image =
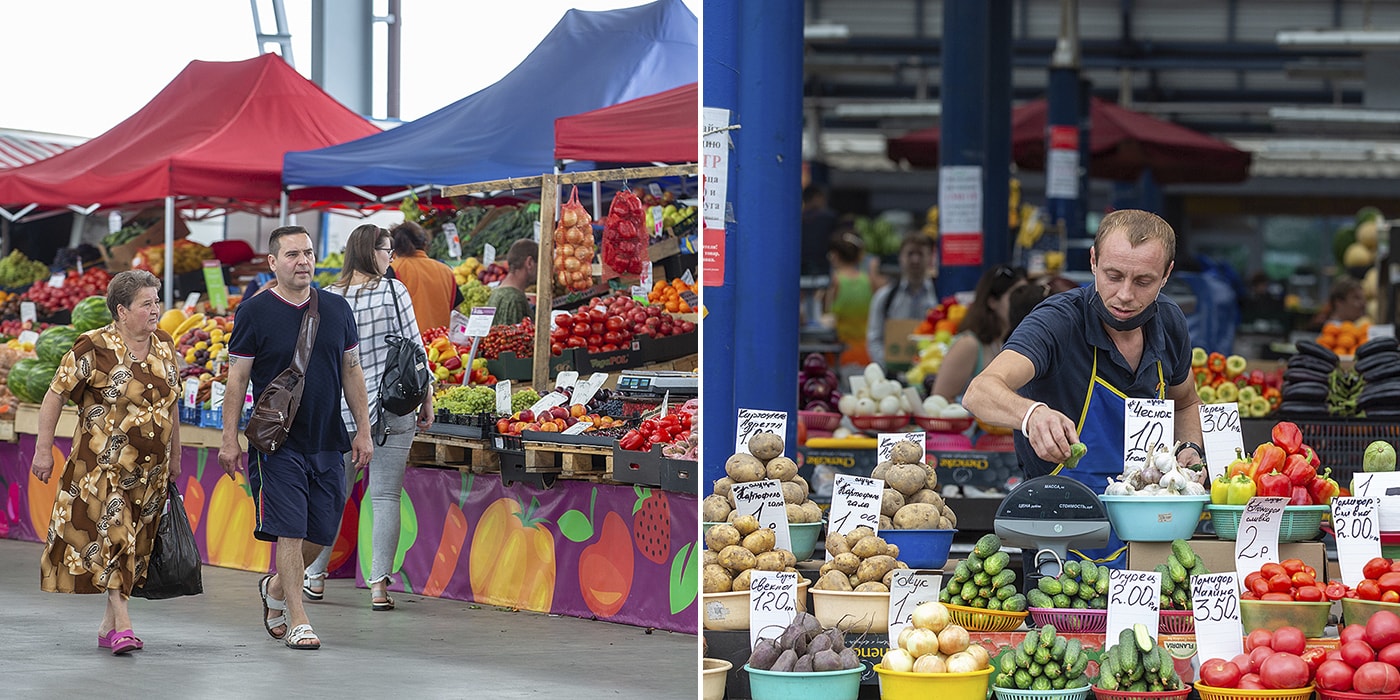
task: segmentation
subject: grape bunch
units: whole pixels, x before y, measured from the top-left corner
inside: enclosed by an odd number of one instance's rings
[[[437,397],[434,402],[435,408],[444,409],[453,414],[464,415],[495,412],[495,389],[479,386],[457,386],[447,390]]]
[[[48,266],[41,262],[29,259],[23,252],[16,249],[0,260],[0,287],[21,287],[30,285],[39,280],[48,278],[50,274]]]

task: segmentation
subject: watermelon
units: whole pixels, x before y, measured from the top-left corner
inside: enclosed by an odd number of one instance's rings
[[[29,393],[29,380],[40,362],[37,358],[24,358],[15,363],[8,374],[7,383],[10,390],[20,401],[28,403],[39,403],[37,399]]]
[[[112,319],[105,296],[89,296],[80,301],[72,310],[71,319],[73,326],[80,333],[99,328],[111,323]]]
[[[35,351],[38,359],[47,364],[57,364],[72,347],[80,333],[74,326],[53,326],[41,332],[35,344]]]
[[[41,403],[51,385],[57,369],[57,364],[48,364],[40,360],[29,372],[26,378],[26,390],[33,398],[33,403]]]

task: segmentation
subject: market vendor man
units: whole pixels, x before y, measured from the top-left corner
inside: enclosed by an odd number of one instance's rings
[[[1008,338],[1001,353],[971,382],[962,400],[965,407],[985,423],[1018,429],[1014,444],[1027,479],[1052,473],[1070,456],[1070,445],[1082,441],[1089,450],[1074,468],[1061,472],[1102,493],[1108,478],[1122,474],[1126,398],[1171,398],[1174,403],[1174,435],[1180,446],[1175,453],[1180,464],[1198,464],[1204,457],[1198,412],[1199,400],[1191,373],[1191,344],[1183,311],[1161,292],[1172,271],[1176,242],[1172,226],[1153,213],[1123,209],[1103,217],[1089,255],[1094,284],[1048,297],[1031,312]],[[1115,537],[1107,553],[1119,553]]]

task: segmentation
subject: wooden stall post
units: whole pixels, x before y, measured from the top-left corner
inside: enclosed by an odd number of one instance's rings
[[[538,249],[536,307],[536,330],[534,340],[534,353],[532,387],[542,395],[547,391],[549,367],[551,357],[550,326],[553,307],[553,234],[555,226],[555,214],[558,198],[558,187],[556,175],[547,174],[541,177],[540,226],[540,239]]]

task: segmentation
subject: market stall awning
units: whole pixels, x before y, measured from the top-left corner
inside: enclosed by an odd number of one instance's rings
[[[26,166],[0,171],[0,206],[36,204],[48,207],[133,204],[173,197],[235,208],[275,205],[280,199],[282,157],[287,151],[321,147],[377,133],[379,129],[335,100],[273,53],[238,62],[193,61],[142,109],[101,135],[61,153]]]
[[[13,129],[0,129],[0,170],[24,166],[56,155],[84,142],[86,138]]]
[[[1232,183],[1248,180],[1251,154],[1225,142],[1184,127],[1095,98],[1091,102],[1090,160],[1088,173],[1093,177],[1122,181],[1136,180],[1144,171],[1151,171],[1158,183]],[[1044,170],[1047,101],[1042,98],[1017,107],[1012,112],[1012,156],[1018,166],[1032,170]],[[938,167],[939,127],[912,132],[889,141],[886,154],[895,161],[906,161],[917,167]]]
[[[698,157],[698,120],[699,110],[698,83],[691,84],[603,108],[555,120],[555,158],[563,160],[595,161],[616,163],[645,162],[683,163],[696,162]]]
[[[520,64],[498,82],[422,118],[374,136],[328,148],[286,154],[284,181],[289,186],[340,186],[363,191],[372,187],[441,186],[541,174],[554,170],[554,121],[559,117],[574,115],[691,83],[698,80],[698,20],[680,0],[659,0],[645,5],[609,11],[569,10],[549,34]],[[467,72],[472,68],[466,63],[445,70]]]

